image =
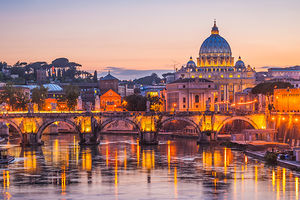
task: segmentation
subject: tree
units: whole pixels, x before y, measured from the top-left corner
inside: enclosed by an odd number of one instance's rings
[[[69,85],[64,88],[65,94],[65,99],[67,103],[68,108],[70,109],[68,110],[75,110],[76,104],[77,106],[77,101],[78,97],[80,94],[79,88],[77,86]]]
[[[97,71],[95,69],[93,79],[94,82],[97,82],[98,78],[97,77]]]
[[[269,104],[268,105],[268,110],[270,111],[274,108],[273,104],[270,104],[270,96],[274,94],[274,89],[280,89],[293,88],[293,85],[288,82],[264,82],[255,86],[251,91],[252,94],[262,94],[266,96],[267,96]]]
[[[140,95],[134,95],[136,94],[125,97],[125,101],[127,102],[125,106],[128,111],[144,111],[146,110],[146,106],[147,98],[144,97]]]
[[[25,97],[25,94],[23,92],[19,91],[18,90],[16,98],[17,100],[17,104],[16,102],[15,109],[17,110],[21,110],[23,111],[27,109],[27,106],[30,101],[26,95]]]
[[[8,83],[4,88],[4,91],[0,93],[0,99],[1,103],[5,103],[9,105],[10,106],[10,110],[24,110],[27,108],[27,104],[29,103],[28,97],[23,93],[21,88],[17,88],[12,85],[13,84]]]
[[[251,91],[254,94],[262,94],[268,96],[273,95],[274,93],[274,89],[280,89],[293,88],[293,85],[288,82],[263,82],[265,83],[261,83],[255,86]]]
[[[45,102],[46,97],[47,99],[48,93],[48,89],[46,88],[42,85],[39,87],[37,87],[32,90],[32,102],[37,104],[38,105],[38,109],[41,110],[44,108]]]
[[[150,103],[150,110],[153,111],[158,112],[162,110],[163,102],[163,101],[160,97],[156,96],[152,96],[149,94],[148,96],[147,94],[147,99]]]

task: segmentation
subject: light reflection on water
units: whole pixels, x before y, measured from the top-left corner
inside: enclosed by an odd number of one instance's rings
[[[135,199],[139,198],[174,199],[299,199],[299,175],[287,169],[279,167],[268,167],[263,163],[246,156],[241,152],[234,151],[229,148],[217,146],[197,146],[195,141],[188,139],[179,139],[163,141],[157,146],[147,147],[140,146],[138,140],[131,136],[122,136],[104,135],[101,145],[94,147],[79,147],[77,135],[68,134],[55,136],[43,136],[46,145],[35,148],[22,148],[17,146],[10,148],[9,153],[17,158],[15,163],[8,166],[1,166],[2,175],[1,179],[1,199],[80,199],[84,198],[95,199]]]

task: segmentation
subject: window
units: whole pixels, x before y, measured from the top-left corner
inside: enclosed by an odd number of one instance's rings
[[[229,78],[233,78],[233,75],[231,74],[230,73]]]
[[[212,85],[208,85],[208,88],[212,87],[210,86]]]
[[[183,97],[183,103],[186,103],[186,99],[187,98]]]
[[[187,106],[183,105],[183,109],[184,108]]]
[[[181,86],[184,88],[185,88],[185,85]]]
[[[199,103],[199,95],[196,95],[195,98],[195,103]]]
[[[208,75],[208,78],[211,78],[211,75]]]
[[[222,73],[221,78],[224,78],[224,75]]]
[[[201,75],[200,73],[199,78],[202,78],[202,74]]]

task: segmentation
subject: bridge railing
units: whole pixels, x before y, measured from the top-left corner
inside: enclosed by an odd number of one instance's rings
[[[190,116],[209,115],[216,114],[221,115],[236,116],[236,115],[240,116],[244,116],[252,114],[257,114],[260,112],[225,112],[197,111],[184,111],[166,112],[162,112],[158,113],[154,112],[132,111],[124,111],[116,112],[118,111],[110,112],[98,112],[76,111],[54,111],[56,112],[50,111],[43,111],[39,112],[2,112],[0,116],[0,118],[6,118],[27,117],[50,117],[48,118],[57,117],[65,117],[84,116],[117,117],[123,117],[144,116],[160,115],[172,117],[173,116]]]

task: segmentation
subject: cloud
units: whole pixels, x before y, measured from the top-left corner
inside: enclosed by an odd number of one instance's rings
[[[106,76],[109,70],[111,74],[117,78],[121,80],[127,80],[131,79],[132,80],[146,76],[148,76],[152,74],[152,73],[156,73],[159,77],[160,76],[165,73],[172,72],[172,70],[146,70],[128,69],[119,67],[115,67],[109,66],[110,67],[106,67],[102,70],[98,70],[98,77],[101,77]]]

